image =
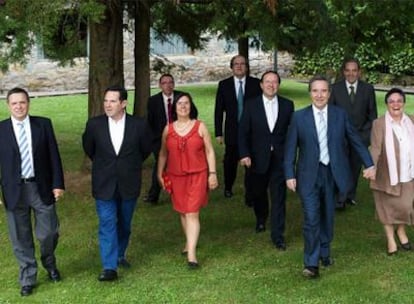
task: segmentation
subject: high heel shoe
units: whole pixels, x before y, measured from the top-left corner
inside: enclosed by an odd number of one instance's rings
[[[412,246],[410,242],[408,240],[407,242],[403,244],[402,242],[401,244],[401,248],[406,251],[408,251],[412,250]]]
[[[197,262],[192,261],[188,261],[188,268],[192,270],[198,269],[199,267],[199,263]]]
[[[397,250],[390,252],[388,250],[387,254],[388,256],[392,256],[397,254],[398,250]]]

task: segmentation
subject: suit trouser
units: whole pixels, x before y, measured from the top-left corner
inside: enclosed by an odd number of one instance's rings
[[[58,237],[59,223],[54,204],[48,205],[42,202],[38,192],[37,185],[35,182],[21,184],[21,196],[15,209],[11,211],[6,211],[8,222],[9,234],[13,248],[14,253],[19,265],[19,281],[21,286],[32,285],[36,285],[37,275],[37,264],[35,256],[35,251],[32,227],[31,212],[33,209],[35,222],[34,229],[35,235],[40,244],[40,249],[41,261],[44,268],[49,271],[56,269],[56,260],[54,252],[58,242]]]
[[[153,153],[155,161],[153,167],[152,174],[152,178],[150,190],[148,192],[148,197],[152,200],[153,200],[157,201],[159,198],[161,187],[158,180],[157,170],[158,162],[158,155],[159,155],[158,151]]]
[[[137,200],[138,199],[123,200],[119,197],[116,197],[110,200],[96,200],[96,209],[99,220],[99,229],[98,233],[100,253],[103,269],[110,270],[116,270],[118,265],[118,260],[125,257],[125,253],[128,246],[131,232],[131,223]]]
[[[256,217],[257,223],[265,223],[269,214],[268,190],[270,194],[271,206],[270,216],[271,232],[271,238],[273,243],[276,244],[284,242],[286,203],[286,183],[283,171],[282,162],[277,160],[273,154],[271,161],[271,164],[265,174],[259,174],[253,171],[251,172],[251,179],[253,192],[254,210]]]
[[[224,182],[225,190],[232,190],[235,181],[237,176],[237,170],[239,163],[239,154],[237,145],[225,145],[225,152],[223,161],[224,169]],[[251,176],[250,169],[245,168],[244,176],[245,198],[246,202],[252,202],[252,195]]]
[[[330,257],[330,244],[333,239],[334,220],[335,208],[335,186],[330,166],[326,166],[320,163],[317,176],[317,180],[313,188],[308,190],[301,195],[302,205],[304,217],[303,233],[304,237],[304,265],[311,267],[318,267],[320,257]]]

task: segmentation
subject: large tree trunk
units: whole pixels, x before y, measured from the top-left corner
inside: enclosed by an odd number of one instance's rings
[[[89,88],[88,97],[88,116],[92,117],[103,113],[103,95],[106,88],[111,85],[124,85],[123,60],[123,13],[121,0],[98,0],[106,6],[104,17],[100,23],[90,23],[90,42],[89,75],[89,80],[88,84]]]
[[[150,0],[137,0],[136,4],[135,25],[135,47],[134,51],[135,61],[135,90],[134,111],[134,115],[143,116],[146,114],[147,103],[150,95],[150,17]]]
[[[243,55],[246,59],[248,62],[249,58],[249,50],[248,37],[241,37],[237,39],[238,47],[238,53],[239,55]]]

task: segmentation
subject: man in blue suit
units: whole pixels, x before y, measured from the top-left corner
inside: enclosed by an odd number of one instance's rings
[[[345,111],[333,105],[327,105],[330,94],[330,85],[326,78],[320,76],[316,76],[309,81],[309,89],[312,105],[294,113],[287,136],[284,163],[285,174],[287,187],[294,192],[297,188],[302,204],[304,219],[303,233],[304,237],[304,266],[303,275],[311,279],[319,276],[319,260],[324,267],[332,265],[333,261],[330,256],[330,245],[333,238],[334,214],[336,204],[335,199],[337,190],[340,194],[347,193],[352,185],[352,175],[346,148],[348,144],[352,146],[361,159],[365,168],[363,174],[365,178],[375,178],[375,169],[368,150],[365,146]]]
[[[286,136],[291,117],[294,111],[294,106],[293,102],[277,94],[280,83],[280,77],[276,71],[267,71],[262,76],[260,83],[263,94],[247,101],[239,125],[239,151],[241,164],[251,169],[251,182],[253,198],[253,205],[256,218],[256,233],[265,232],[265,224],[269,213],[268,192],[270,192],[271,208],[270,214],[271,230],[271,239],[277,250],[286,250],[284,237],[285,219],[286,186],[283,171],[283,159]]]

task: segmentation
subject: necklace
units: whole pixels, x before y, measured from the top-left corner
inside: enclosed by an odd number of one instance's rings
[[[178,121],[175,122],[175,128],[178,130],[176,131],[181,131],[179,132],[186,130],[190,125],[192,121],[193,120],[188,120],[188,121],[180,125]]]

